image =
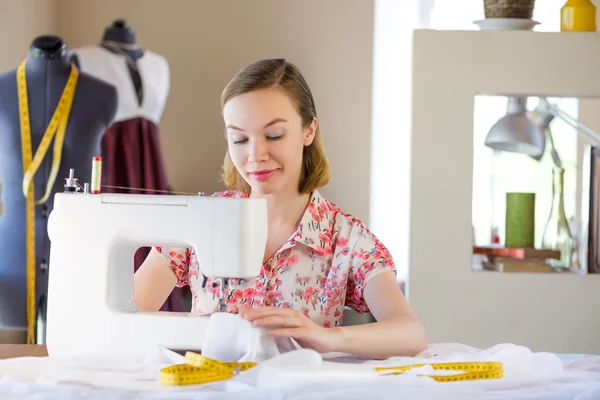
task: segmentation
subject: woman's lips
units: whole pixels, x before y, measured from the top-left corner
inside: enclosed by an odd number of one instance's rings
[[[277,171],[277,168],[272,170],[254,171],[249,173],[249,175],[253,178],[258,181],[265,181],[271,178]]]

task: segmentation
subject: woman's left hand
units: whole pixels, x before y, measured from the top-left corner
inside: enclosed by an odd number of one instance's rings
[[[229,308],[230,312],[238,314],[258,327],[267,328],[270,336],[277,337],[289,337],[294,338],[302,348],[310,348],[320,353],[325,353],[335,351],[341,341],[339,328],[325,328],[315,323],[298,310],[266,306],[257,308],[250,308],[243,306],[234,306]]]

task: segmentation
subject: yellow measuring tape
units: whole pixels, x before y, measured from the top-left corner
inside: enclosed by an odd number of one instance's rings
[[[497,362],[452,362],[448,363],[416,364],[415,365],[392,367],[379,367],[374,369],[379,372],[390,372],[383,375],[396,375],[401,374],[408,370],[425,366],[430,366],[435,370],[442,370],[463,371],[459,374],[445,375],[427,375],[439,382],[449,382],[469,380],[498,379],[503,377],[503,368],[501,363]]]
[[[224,362],[208,358],[193,352],[186,352],[184,363],[164,368],[160,371],[160,382],[164,385],[189,385],[210,383],[228,379],[243,371],[253,368],[259,364],[252,362]],[[428,365],[437,370],[444,370],[461,371],[462,373],[450,375],[426,375],[439,382],[449,382],[469,380],[498,379],[503,377],[503,368],[501,363],[497,362],[451,362],[449,363],[417,364],[405,366],[391,367],[377,367],[373,369],[378,372],[383,372],[382,376],[391,375],[398,375],[412,369]]]
[[[79,74],[77,67],[72,63],[70,74],[56,109],[32,160],[32,151],[31,134],[26,74],[26,61],[23,61],[17,71],[17,80],[23,168],[24,173],[23,184],[23,192],[26,199],[27,241],[27,311],[28,321],[27,344],[34,344],[34,324],[36,308],[35,301],[35,275],[36,271],[35,258],[35,205],[43,204],[49,197],[60,167],[64,138]],[[45,156],[50,144],[55,136],[52,166],[45,193],[43,197],[36,201],[33,180],[36,172]]]
[[[164,368],[160,372],[160,378],[161,384],[168,385],[179,385],[202,384],[228,379],[241,372],[249,369],[259,364],[252,362],[225,362],[214,360],[193,352],[186,352],[184,363]]]

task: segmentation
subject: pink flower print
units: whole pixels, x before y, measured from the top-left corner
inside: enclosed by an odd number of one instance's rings
[[[307,287],[305,291],[303,296],[302,296],[304,301],[309,301],[313,294],[314,288],[312,287]]]
[[[252,299],[253,298],[255,294],[254,292],[254,288],[250,287],[246,289],[245,289],[243,293],[243,297],[250,299]]]
[[[292,304],[289,302],[285,302],[282,304],[282,308],[292,308]]]
[[[340,235],[337,240],[337,246],[342,247],[348,246],[347,245],[348,243],[348,239]]]
[[[238,289],[234,289],[232,296],[233,299],[237,302],[243,297],[243,293],[242,290]]]
[[[338,310],[337,309],[334,313],[334,317],[337,318],[341,315],[340,311]]]
[[[297,263],[298,263],[299,259],[297,255],[290,256],[288,255],[283,255],[277,262],[277,270],[286,272],[291,270],[291,266]]]
[[[310,276],[307,276],[303,277],[303,281],[305,285],[306,284],[310,282],[311,278]]]
[[[325,320],[323,324],[324,327],[326,328],[330,328],[331,326],[331,321],[329,320]]]
[[[321,203],[320,203],[318,207],[318,211],[321,216],[324,216],[329,210],[328,204],[325,202]]]
[[[307,205],[307,210],[309,211],[311,215],[313,220],[318,223],[319,222],[323,219],[322,216],[322,215],[313,202],[310,202],[308,206]]]
[[[304,315],[308,317],[309,313],[309,309],[306,307],[301,307],[301,311]]]
[[[302,298],[304,294],[304,290],[300,289],[296,289],[295,294],[297,296],[301,298]]]
[[[295,279],[296,284],[297,283],[301,283],[303,282],[303,278],[299,276],[298,275]]]
[[[365,269],[368,269],[366,268],[360,268],[355,274],[355,278],[354,276],[355,281],[359,282],[363,282],[365,280],[366,276],[366,274]]]
[[[283,283],[281,279],[277,279],[275,282],[275,285],[277,288],[283,284],[281,283]]]
[[[255,285],[255,291],[258,292],[262,292],[264,289],[264,284],[262,280],[258,280]]]
[[[267,294],[267,298],[270,300],[273,300],[274,298],[281,297],[282,293],[281,291],[272,291]]]

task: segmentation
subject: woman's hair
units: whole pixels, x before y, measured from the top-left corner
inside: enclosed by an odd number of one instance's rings
[[[303,128],[308,127],[317,116],[315,104],[310,88],[297,67],[283,59],[266,59],[255,62],[242,70],[226,85],[221,97],[221,107],[223,108],[228,101],[237,96],[245,93],[260,89],[276,87],[280,88],[288,95],[301,117]],[[298,187],[299,193],[309,193],[328,184],[331,172],[318,125],[315,134],[312,144],[304,147],[302,168]],[[223,166],[223,181],[228,189],[250,193],[250,187],[236,169],[227,150]]]

